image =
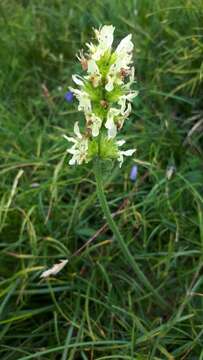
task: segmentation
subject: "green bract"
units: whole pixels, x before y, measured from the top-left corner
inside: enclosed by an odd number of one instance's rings
[[[116,54],[114,53],[111,54],[111,51],[107,50],[104,54],[96,63],[98,67],[103,80],[105,81],[111,65],[115,62],[116,58]]]
[[[109,139],[105,136],[101,136],[100,147],[100,151],[99,156],[100,154],[101,159],[105,160],[112,159],[116,159],[118,156],[119,150],[116,142],[115,139]]]

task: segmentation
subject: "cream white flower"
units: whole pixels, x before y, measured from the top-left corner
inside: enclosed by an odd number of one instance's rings
[[[115,68],[116,71],[120,71],[122,69],[129,70],[129,66],[132,62],[132,57],[133,53],[132,53],[134,46],[131,40],[132,36],[132,34],[130,34],[123,39],[122,39],[120,43],[116,49],[115,52],[116,55]]]
[[[118,105],[120,105],[120,109],[116,108],[110,108],[107,114],[107,120],[105,124],[105,126],[108,130],[108,136],[109,138],[113,138],[117,135],[117,130],[119,127],[119,131],[122,128],[124,121],[130,115],[132,108],[130,101],[131,102],[136,95],[137,97],[138,92],[134,91],[136,92],[131,92],[125,95],[122,95],[118,100]],[[116,121],[114,120],[117,120],[117,124],[116,126]]]
[[[121,53],[125,58],[125,56],[130,55],[132,59],[132,53],[134,46],[131,40],[132,38],[132,34],[130,34],[123,38],[117,47],[115,51],[116,54],[120,57],[121,57]]]
[[[103,56],[106,51],[110,51],[113,41],[113,35],[115,28],[111,25],[106,25],[101,28],[102,29],[96,30],[95,29],[95,34],[98,41],[98,45],[95,45],[91,43],[88,43],[86,44],[89,49],[91,57],[93,60],[97,61]]]
[[[81,76],[80,76],[76,74],[72,75],[72,78],[75,83],[80,86],[84,86],[84,82]]]
[[[132,84],[132,79],[134,75],[133,70],[132,72],[129,66],[132,62],[132,58],[133,44],[131,40],[132,36],[131,34],[130,34],[123,39],[122,39],[115,51],[116,58],[115,61],[110,67],[109,71],[107,75],[107,82],[105,88],[108,92],[112,91],[114,87],[114,85],[120,85],[124,83],[124,79],[123,78],[122,73],[128,74],[131,76],[130,81]]]
[[[115,77],[113,73],[108,73],[107,76],[107,81],[105,86],[105,90],[109,92],[111,92],[113,90],[115,81]]]
[[[107,114],[107,120],[105,124],[105,126],[108,130],[108,138],[114,138],[116,136],[117,132],[117,127],[114,120],[115,118],[116,117],[120,115],[120,110],[115,108],[110,108],[110,109]]]
[[[73,155],[70,161],[69,162],[70,165],[74,165],[76,164],[80,165],[84,162],[88,162],[87,156],[88,158],[88,139],[80,133],[78,122],[76,122],[74,126],[74,132],[76,136],[74,137],[68,137],[65,135],[63,135],[65,139],[74,144],[70,149],[67,149],[67,152]]]
[[[120,169],[122,165],[124,160],[124,156],[132,156],[136,150],[137,149],[128,149],[130,150],[122,151],[123,150],[119,151],[119,152],[118,160],[119,164]]]
[[[117,159],[119,163],[119,164],[120,169],[122,165],[124,160],[124,156],[132,156],[136,150],[137,149],[130,149],[126,150],[119,150],[118,153],[118,157]],[[121,141],[117,141],[117,145],[118,147],[122,146],[125,142],[125,140],[119,140]]]
[[[114,26],[110,25],[104,25],[104,26],[99,29],[100,30],[95,29],[95,34],[98,41],[98,42],[104,46],[106,46],[107,49],[111,49],[111,48],[113,41],[113,36],[115,28]]]
[[[124,83],[124,82],[118,71],[115,68],[114,63],[110,68],[109,73],[107,75],[106,79],[107,81],[105,86],[105,90],[109,92],[110,92],[114,89],[114,85],[120,85]]]
[[[90,130],[91,128],[92,135],[93,137],[97,137],[99,134],[100,129],[102,125],[102,119],[94,114],[93,112],[92,114],[91,114],[87,116],[86,117],[87,125]]]
[[[68,262],[68,260],[60,260],[60,262],[56,264],[55,264],[49,269],[45,271],[41,274],[40,278],[46,278],[50,276],[51,275],[55,275],[63,269]]]
[[[101,75],[99,71],[99,69],[97,65],[95,60],[91,59],[88,62],[88,67],[87,71],[89,75],[90,76],[84,77],[88,79],[92,82],[92,83],[94,87],[97,87],[99,84],[101,80]]]
[[[85,113],[90,113],[92,111],[91,102],[90,98],[88,93],[83,90],[76,89],[71,87],[69,87],[70,91],[74,94],[79,102],[78,109],[79,111],[83,111]]]
[[[132,91],[127,94],[123,95],[119,98],[118,103],[121,107],[120,111],[122,115],[124,115],[128,117],[131,111],[131,106],[129,102],[130,102],[138,95],[138,91]],[[126,109],[127,106],[127,111]]]

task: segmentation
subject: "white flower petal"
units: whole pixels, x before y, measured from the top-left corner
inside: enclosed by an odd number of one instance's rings
[[[96,63],[93,59],[90,59],[88,62],[88,68],[87,72],[90,74],[94,74],[95,73],[99,74],[99,69]]]
[[[134,69],[131,70],[129,65],[131,64],[132,60],[132,56],[133,44],[131,40],[132,36],[133,35],[129,34],[123,39],[122,39],[120,43],[117,47],[115,51],[116,58],[115,61],[110,67],[109,71],[107,75],[107,82],[106,87],[105,87],[107,91],[112,91],[114,87],[115,83],[117,85],[123,85],[125,76],[123,78],[122,73],[122,71],[126,72],[126,77],[129,73],[130,77],[129,82],[131,85],[134,80]],[[130,87],[130,85],[126,84],[125,87]]]
[[[73,158],[69,160],[69,165],[75,165],[76,164],[76,160],[73,156]]]
[[[136,150],[137,149],[131,149],[123,151],[122,150],[122,154],[126,156],[132,156],[133,154]]]
[[[114,86],[114,78],[112,76],[108,75],[107,76],[107,82],[105,86],[105,90],[109,92],[113,90]]]
[[[72,137],[69,137],[65,135],[62,136],[69,142],[71,142],[75,143],[76,141],[76,139]]]
[[[98,41],[98,45],[96,46],[91,43],[87,44],[86,44],[89,49],[92,60],[93,59],[97,62],[106,51],[110,51],[113,41],[113,37],[114,29],[115,29],[111,24],[110,26],[106,25],[101,28],[102,29],[97,30],[96,28],[95,33],[95,34]]]
[[[98,67],[95,60],[91,59],[88,62],[88,67],[87,71],[89,75],[85,77],[86,79],[91,81],[94,87],[97,87],[99,84],[101,79],[101,75]]]
[[[114,121],[114,118],[120,114],[120,110],[115,108],[112,108],[108,111],[107,116],[107,120],[105,124],[105,126],[108,130],[108,137],[110,138],[114,138],[116,136],[117,132],[117,127]]]
[[[75,74],[71,76],[73,77],[72,78],[75,83],[80,86],[83,86],[84,84],[84,83],[82,79],[79,75]]]
[[[123,53],[123,52],[128,53],[132,52],[134,46],[131,40],[132,38],[132,34],[127,35],[125,38],[123,38],[117,47],[115,51],[116,54]]]
[[[107,118],[108,116],[111,117],[115,117],[119,115],[120,115],[120,109],[114,108],[110,108],[109,113],[108,111]]]
[[[105,127],[108,129],[112,128],[114,125],[113,117],[108,117],[106,123],[105,122]]]
[[[77,96],[80,96],[82,93],[82,91],[78,89],[71,87],[69,87],[69,90]]]
[[[132,108],[131,103],[128,103],[127,108],[125,111],[123,111],[122,115],[126,117],[125,118],[129,116],[131,112]]]
[[[117,159],[120,164],[119,163],[119,167],[121,167],[123,163],[124,157],[125,156],[132,156],[133,154],[136,150],[137,149],[131,149],[127,150],[122,151],[124,150],[122,150],[118,152],[118,157]],[[119,147],[118,143],[117,144]]]
[[[69,86],[70,91],[72,91],[75,95],[79,102],[78,109],[80,111],[84,111],[85,113],[90,112],[91,112],[91,102],[88,93],[84,92],[86,91],[81,91],[81,90],[70,87]]]
[[[92,53],[93,52],[95,48],[95,47],[96,46],[91,43],[86,43],[86,45],[89,49]]]
[[[113,41],[113,36],[115,28],[111,25],[105,25],[99,30],[95,30],[95,33],[98,41],[100,45],[105,45],[106,49],[107,49],[111,48]]]
[[[100,129],[102,124],[102,120],[98,117],[94,116],[93,118],[92,116],[92,128],[91,126],[92,130],[92,135],[93,137],[97,137],[99,134]]]
[[[115,138],[117,134],[117,128],[115,124],[114,123],[114,127],[113,125],[112,127],[108,129],[108,138],[110,139],[111,138]]]
[[[82,139],[82,135],[81,135],[79,127],[78,122],[75,122],[74,127],[74,132],[79,139]]]
[[[75,155],[76,153],[75,147],[73,148],[67,149],[67,152],[70,154]]]
[[[137,96],[139,92],[137,91],[132,91],[128,93],[127,96],[127,100],[131,102],[132,102],[133,99]]]
[[[93,137],[97,137],[99,134],[99,127],[95,126],[92,126],[92,135]]]
[[[121,111],[120,109],[121,113],[122,114],[123,114],[125,110],[126,106],[126,102],[127,100],[126,96],[121,96],[119,100],[118,99],[118,103],[121,107]]]
[[[123,145],[123,143],[124,145],[126,141],[124,140],[121,140],[117,141],[117,146],[119,146],[119,147]]]
[[[85,98],[81,98],[78,108],[79,111],[85,111],[83,112],[87,113],[91,112],[91,101],[87,98],[83,97]]]
[[[126,95],[123,95],[119,98],[118,103],[121,107],[120,111],[122,116],[128,117],[130,115],[132,108],[130,103],[126,104],[128,102],[126,101],[131,102],[136,95],[137,97],[138,92],[134,91],[135,92],[130,92]],[[126,107],[127,105],[127,109]]]

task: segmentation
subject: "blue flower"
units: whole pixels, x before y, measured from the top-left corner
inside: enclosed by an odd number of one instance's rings
[[[74,95],[73,94],[71,91],[69,91],[65,94],[64,98],[67,102],[71,103],[73,100]]]
[[[138,166],[137,165],[133,165],[131,169],[130,176],[130,180],[134,182],[135,182],[137,177],[138,171]]]

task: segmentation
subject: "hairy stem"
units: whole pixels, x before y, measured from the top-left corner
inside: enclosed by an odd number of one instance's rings
[[[97,195],[102,209],[109,227],[117,240],[119,245],[122,252],[129,264],[133,269],[140,281],[145,287],[147,289],[154,294],[159,301],[161,305],[167,305],[161,296],[157,292],[153,287],[142,271],[129,250],[127,245],[116,224],[114,220],[110,211],[104,191],[103,184],[102,170],[101,166],[101,162],[99,158],[96,158],[94,166],[94,171],[96,180],[97,190]]]

